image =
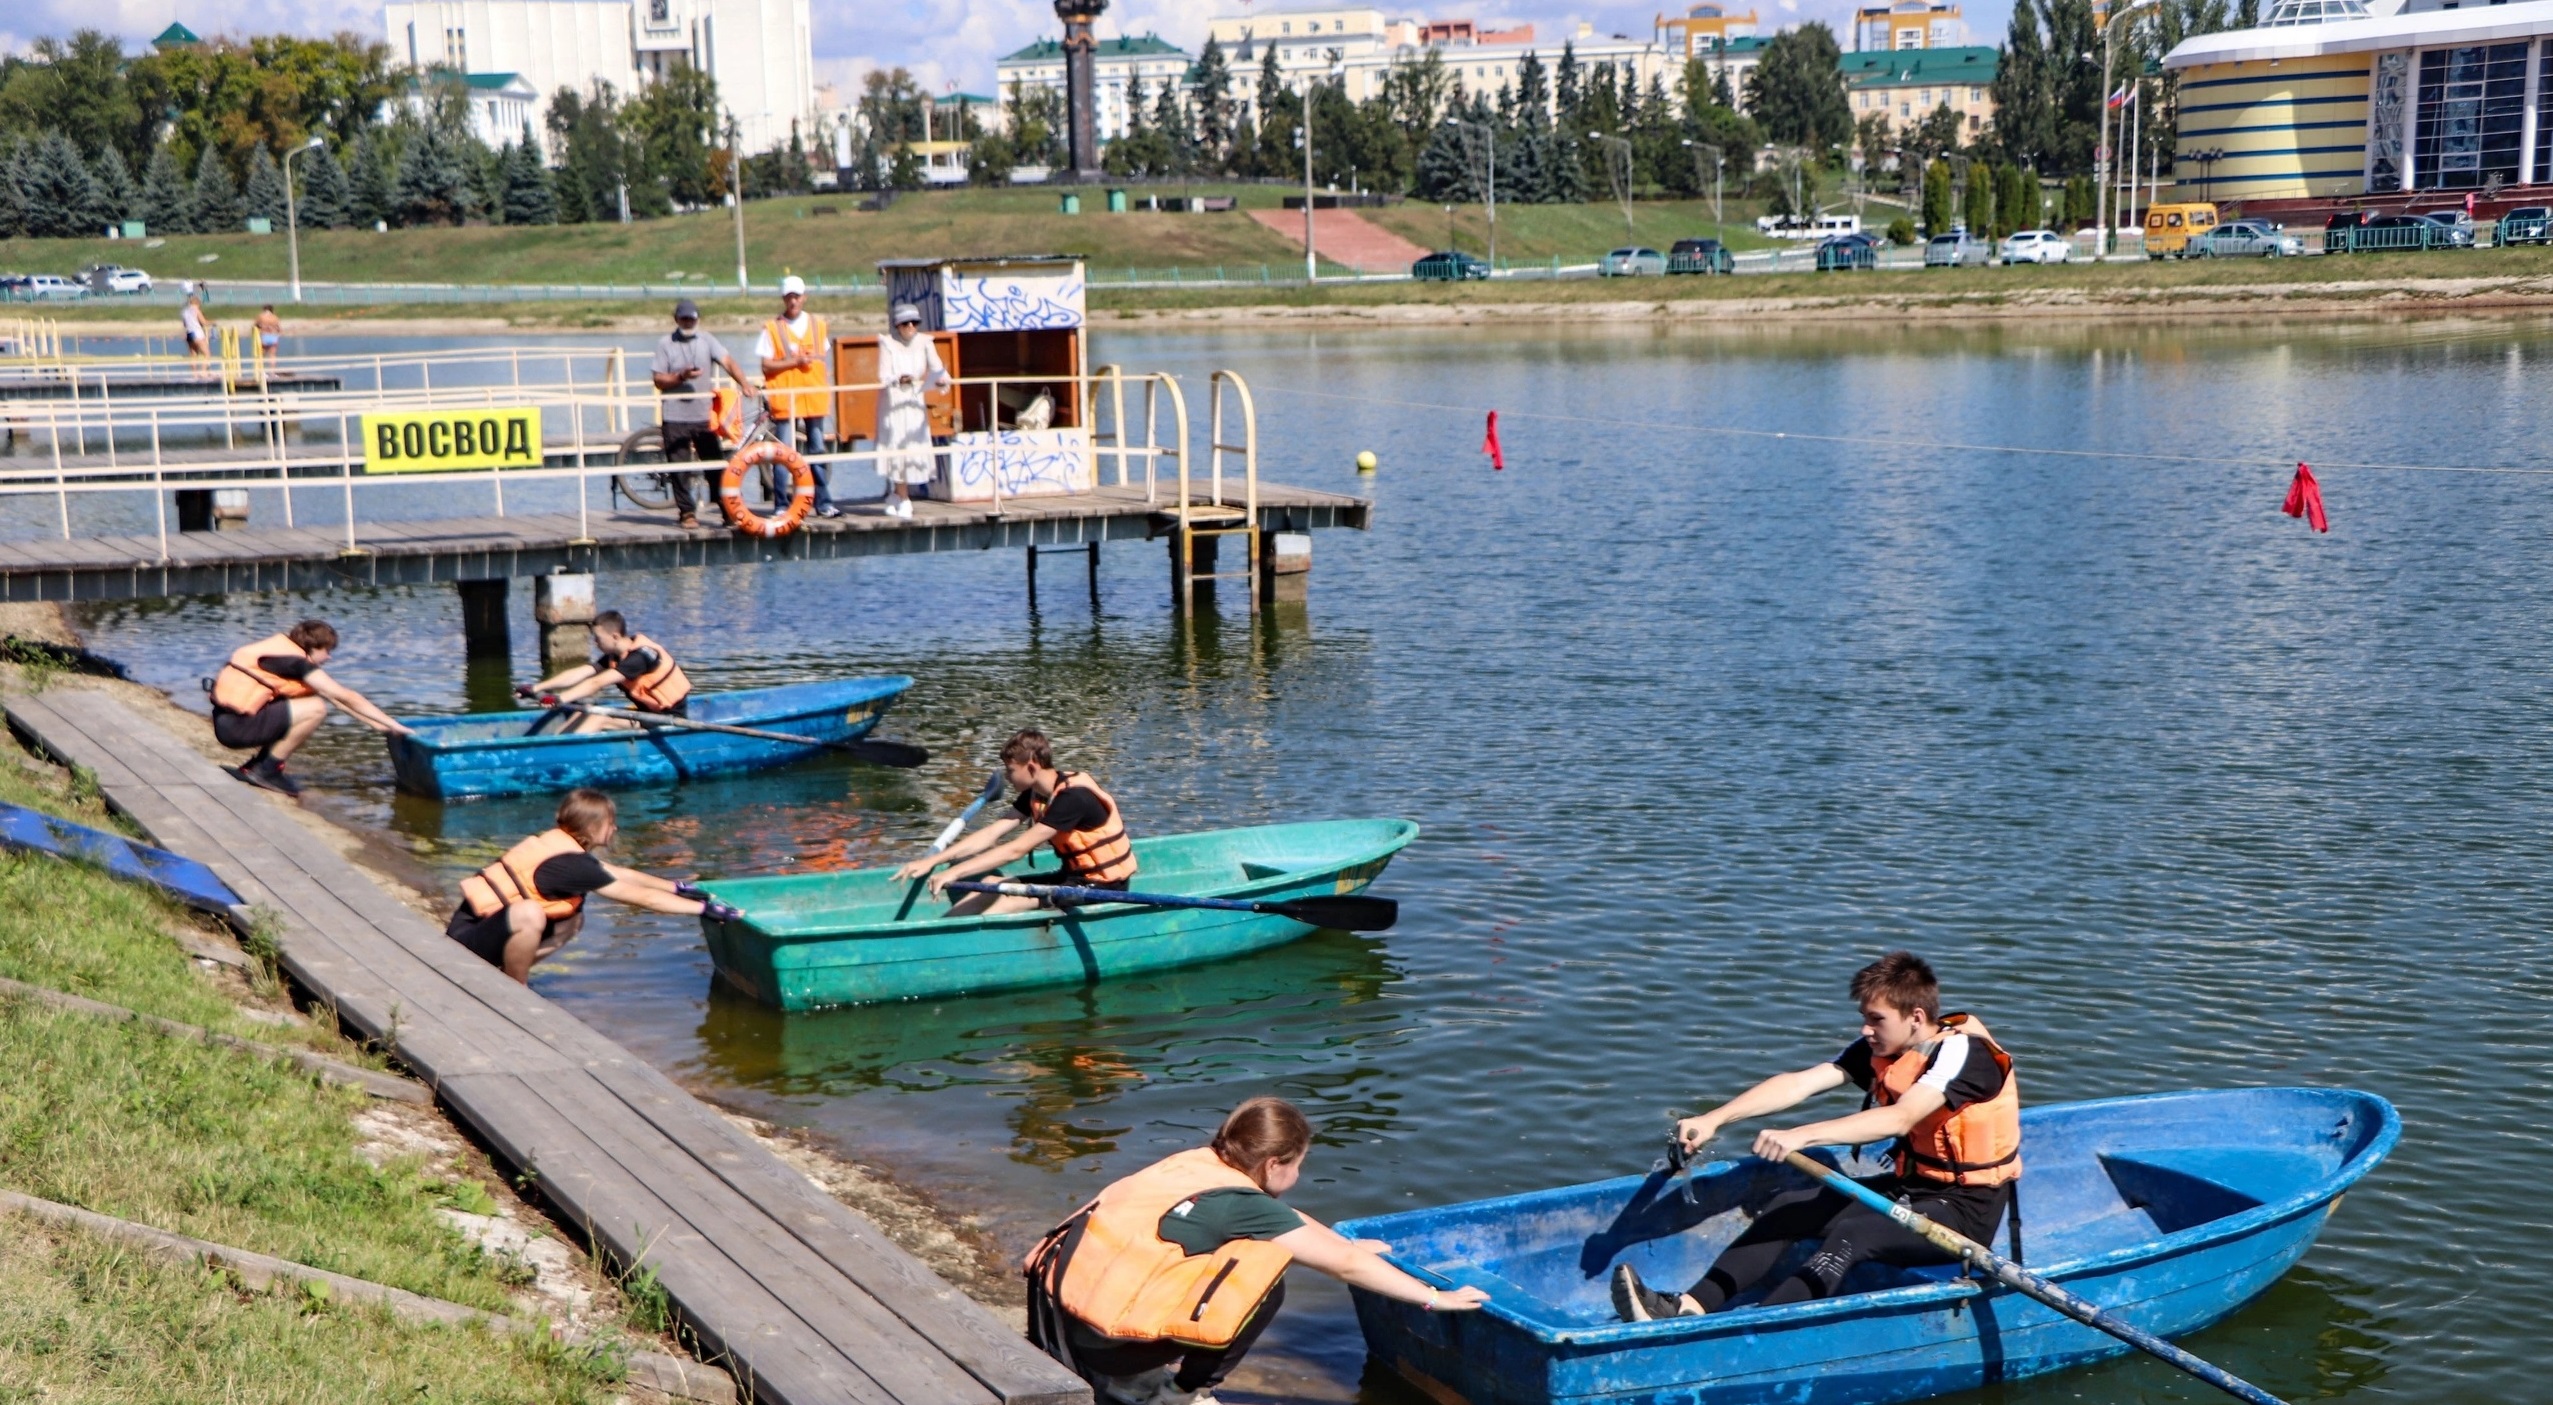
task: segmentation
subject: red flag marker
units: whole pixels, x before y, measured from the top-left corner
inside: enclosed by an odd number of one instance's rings
[[[1503,452],[1498,433],[1496,410],[1490,410],[1487,415],[1486,436],[1482,451],[1489,456],[1495,470],[1504,470]]]
[[[2328,532],[2328,521],[2319,484],[2307,464],[2299,462],[2283,506],[2286,516],[2306,518],[2314,532]]]

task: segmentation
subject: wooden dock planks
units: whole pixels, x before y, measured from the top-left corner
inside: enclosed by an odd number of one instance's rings
[[[93,771],[108,802],[166,847],[205,863],[243,895],[294,977],[406,1063],[617,1263],[651,1266],[706,1351],[722,1355],[759,1402],[885,1405],[1089,1405],[1088,1387],[653,1068],[454,944],[281,809],[287,802],[237,783],[171,733],[104,693],[65,685],[7,704],[9,724],[54,758]]]
[[[1063,496],[1008,499],[1000,506],[917,501],[912,520],[887,518],[858,504],[839,519],[811,519],[790,536],[766,540],[715,527],[681,530],[670,515],[611,510],[358,522],[351,554],[342,527],[250,527],[234,531],[169,534],[166,540],[144,535],[32,539],[8,543],[0,558],[0,598],[13,601],[134,598],[261,589],[411,584],[535,575],[557,570],[653,569],[1154,539],[1166,529],[1165,500],[1130,484]],[[1345,494],[1261,483],[1259,524],[1263,529],[1297,531],[1369,525],[1371,503]]]

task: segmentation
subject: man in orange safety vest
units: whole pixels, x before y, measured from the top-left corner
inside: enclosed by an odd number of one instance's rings
[[[829,329],[824,318],[805,309],[805,282],[794,274],[781,280],[781,314],[766,323],[756,344],[768,408],[781,441],[809,456],[829,452],[824,421],[832,382]],[[843,515],[830,498],[827,465],[813,462],[814,511],[820,518]],[[766,485],[774,510],[786,503],[789,487],[782,482],[783,467],[766,465]]]

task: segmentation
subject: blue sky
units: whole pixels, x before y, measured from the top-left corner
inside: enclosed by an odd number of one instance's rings
[[[811,0],[819,77],[849,85],[871,65],[903,65],[933,88],[991,89],[994,58],[1059,28],[1046,0]],[[359,0],[12,0],[0,14],[0,48],[20,52],[35,38],[85,25],[105,28],[137,47],[175,19],[202,34],[289,31],[319,35],[350,29],[369,38],[381,35],[380,5]],[[1644,36],[1661,5],[1592,2],[1474,5],[1458,0],[1431,0],[1427,4],[1383,7],[1426,17],[1529,21],[1554,49],[1583,20],[1602,32]],[[1154,33],[1191,49],[1202,41],[1207,18],[1247,8],[1238,0],[1114,0],[1100,22],[1103,33]],[[1766,29],[1806,19],[1823,19],[1841,32],[1853,0],[1754,0]],[[2011,0],[1986,0],[1965,7],[1972,42],[1996,43],[2004,30]],[[1259,0],[1261,10],[1286,8],[1295,0]]]

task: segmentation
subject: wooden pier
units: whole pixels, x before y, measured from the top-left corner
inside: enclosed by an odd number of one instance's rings
[[[1064,496],[1005,499],[997,512],[988,505],[916,501],[912,520],[891,519],[856,501],[837,519],[811,519],[790,536],[767,540],[716,526],[681,530],[669,514],[629,510],[364,522],[334,526],[38,539],[0,544],[0,598],[15,602],[123,599],[242,591],[504,580],[558,572],[620,571],[1150,540],[1169,535],[1174,525],[1162,504],[1131,484]],[[1371,503],[1345,494],[1259,483],[1257,530],[1297,532],[1369,526]],[[1223,501],[1236,514],[1242,501],[1236,492]]]
[[[732,1369],[752,1400],[770,1405],[1089,1405],[1089,1388],[854,1214],[648,1065],[452,942],[284,811],[288,802],[239,784],[173,734],[104,693],[65,685],[6,704],[10,726],[47,755],[93,774],[108,805],[141,826],[154,843],[207,864],[246,899],[241,923],[263,921],[286,971],[355,1031],[387,1048],[533,1185],[615,1271],[652,1267],[702,1354]]]

